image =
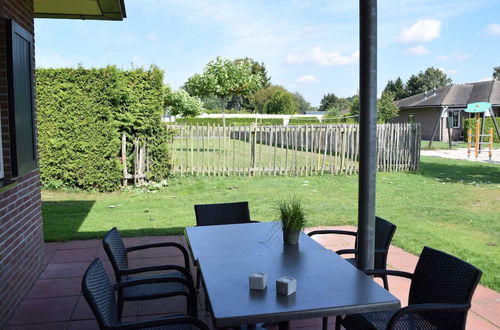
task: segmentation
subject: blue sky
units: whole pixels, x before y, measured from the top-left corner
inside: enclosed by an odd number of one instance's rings
[[[316,107],[325,93],[334,93],[345,98],[356,93],[359,83],[358,1],[348,0],[125,0],[128,17],[122,22],[38,19],[35,23],[36,35],[36,61],[38,67],[73,67],[80,64],[86,67],[101,67],[112,63],[122,68],[158,66],[165,71],[165,82],[177,90],[193,73],[201,73],[206,63],[218,56],[230,58],[249,57],[265,63],[273,84],[280,84],[292,91],[298,91]],[[378,90],[382,90],[388,80],[400,77],[405,81],[412,75],[431,66],[442,69],[457,83],[463,83],[491,79],[493,66],[500,66],[500,0],[379,0],[378,19]]]

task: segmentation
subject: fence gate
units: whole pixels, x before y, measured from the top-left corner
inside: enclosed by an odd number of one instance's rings
[[[219,176],[240,175],[252,176],[261,175],[297,175],[350,174],[358,172],[359,146],[359,125],[338,124],[334,125],[270,126],[220,126],[216,125],[198,126],[169,126],[174,132],[171,143],[172,161],[171,168],[173,174],[186,174],[208,176],[215,175]],[[377,140],[378,169],[384,171],[417,170],[419,166],[420,148],[420,124],[382,124],[377,127]]]

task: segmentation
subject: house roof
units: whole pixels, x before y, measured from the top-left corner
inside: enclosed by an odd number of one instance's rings
[[[124,0],[41,0],[34,0],[34,18],[56,18],[77,19],[100,20],[123,20],[126,16]]]
[[[491,80],[489,81],[462,84],[450,85],[425,93],[419,94],[397,101],[397,105],[401,108],[432,108],[445,106],[454,107],[466,107],[468,104],[478,102],[488,102],[494,105],[500,106],[500,81]]]

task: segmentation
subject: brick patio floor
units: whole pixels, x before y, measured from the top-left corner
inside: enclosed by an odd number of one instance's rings
[[[46,266],[39,278],[7,323],[4,330],[25,330],[38,329],[57,330],[98,329],[97,324],[80,291],[81,279],[86,268],[94,258],[100,257],[110,275],[112,275],[111,266],[102,248],[100,240],[86,240],[61,243],[46,243]],[[473,308],[469,311],[467,329],[498,329],[500,325],[500,294],[480,285],[473,296]],[[159,300],[125,303],[124,320],[136,320],[164,316],[169,313],[184,313],[185,299],[168,298]],[[165,248],[130,253],[130,267],[136,267],[160,264],[182,262],[182,258],[171,249]],[[388,261],[389,268],[413,272],[418,257],[405,252],[398,248],[391,247]],[[317,240],[326,247],[334,250],[353,246],[351,238],[327,235],[330,236],[318,236]],[[166,237],[148,237],[126,238],[124,243],[128,246],[171,240],[185,244],[184,236],[170,236]],[[406,305],[409,281],[404,279],[389,278],[391,292],[401,299],[402,305]],[[321,319],[291,321],[291,329],[321,329]],[[210,324],[209,316],[201,308],[203,299],[200,299],[200,317]],[[338,229],[354,230],[354,227],[334,227]],[[334,328],[333,317],[329,327]],[[334,228],[332,227],[322,227],[321,229]]]

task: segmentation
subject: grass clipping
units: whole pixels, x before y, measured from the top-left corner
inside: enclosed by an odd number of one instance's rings
[[[305,228],[307,222],[303,206],[300,198],[296,196],[289,196],[291,197],[278,199],[275,204],[278,212],[278,220],[281,221],[282,227],[283,232],[288,232],[299,231]]]

